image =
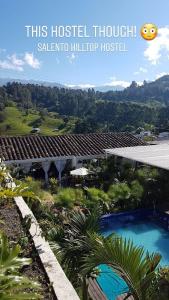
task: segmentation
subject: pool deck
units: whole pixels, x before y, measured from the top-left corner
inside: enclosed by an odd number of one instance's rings
[[[88,281],[88,290],[89,296],[90,296],[92,300],[107,300],[107,299],[102,290],[95,279],[89,278]]]

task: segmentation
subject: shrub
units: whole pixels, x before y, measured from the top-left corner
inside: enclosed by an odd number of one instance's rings
[[[125,183],[118,183],[110,186],[108,191],[108,195],[112,202],[115,206],[119,206],[120,208],[124,209],[129,206],[129,200],[131,196],[131,190],[129,186]]]
[[[149,181],[157,180],[159,176],[158,170],[154,168],[147,167],[143,167],[145,168],[142,168],[138,170],[137,169],[136,176],[142,185],[143,184],[144,184]]]
[[[73,208],[75,204],[80,204],[83,200],[83,191],[80,189],[66,188],[61,188],[55,198],[56,206],[59,206],[71,209]]]
[[[58,180],[57,179],[52,177],[52,178],[49,179],[49,186],[52,193],[55,194],[58,192],[59,185],[58,184]]]
[[[136,206],[138,206],[139,202],[140,202],[144,192],[144,189],[142,185],[140,184],[138,180],[133,180],[135,181],[132,181],[130,186],[131,190],[131,197],[133,201],[133,205]]]
[[[29,126],[36,127],[40,127],[42,124],[42,119],[40,118],[36,118],[38,119],[34,120],[28,124]]]
[[[109,201],[108,193],[107,195],[103,190],[95,188],[89,188],[87,191],[87,199],[84,200],[84,202],[88,208],[95,208],[104,203],[108,203]]]
[[[36,180],[29,176],[25,178],[25,181],[27,185],[28,185],[30,190],[36,194],[40,199],[42,199],[44,191],[43,192],[42,186],[42,182],[40,180]]]

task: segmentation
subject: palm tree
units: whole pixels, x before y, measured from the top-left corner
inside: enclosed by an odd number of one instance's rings
[[[159,297],[159,285],[158,278],[156,270],[161,258],[160,254],[146,255],[144,249],[141,247],[134,246],[132,241],[128,240],[124,240],[114,235],[105,238],[96,234],[89,234],[87,243],[89,248],[91,249],[90,254],[84,255],[82,268],[80,269],[84,277],[91,272],[95,268],[101,264],[106,264],[112,268],[112,270],[122,277],[129,287],[129,291],[126,297],[127,298],[132,295],[135,300],[148,300],[163,299]]]
[[[92,277],[98,273],[97,267],[101,264],[107,264],[120,276],[124,279],[130,289],[125,299],[127,299],[131,294],[135,300],[154,300],[159,299],[159,284],[156,270],[161,258],[160,254],[147,255],[142,247],[134,246],[132,242],[123,239],[114,234],[108,237],[101,236],[98,232],[98,217],[97,213],[86,216],[81,212],[74,212],[71,216],[66,228],[62,229],[62,233],[58,242],[58,232],[52,236],[53,243],[52,244],[57,256],[59,255],[62,265],[63,265],[68,276],[76,288],[82,287],[82,299],[84,300],[88,299],[88,293],[87,278]],[[159,300],[163,300],[162,296]]]
[[[70,214],[68,224],[58,232],[57,230],[53,229],[50,234],[50,240],[52,240],[51,246],[59,259],[60,259],[61,263],[65,270],[67,275],[70,279],[76,288],[82,287],[82,298],[86,300],[87,298],[88,300],[87,289],[86,276],[83,276],[81,272],[81,267],[83,263],[82,259],[84,255],[88,255],[90,252],[90,246],[88,243],[88,234],[99,231],[98,216],[98,211],[91,214],[85,215],[83,212],[79,211],[78,212],[74,212]]]

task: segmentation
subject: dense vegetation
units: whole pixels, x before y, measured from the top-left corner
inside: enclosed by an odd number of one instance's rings
[[[142,247],[135,245],[129,240],[124,240],[115,234],[105,237],[101,236],[99,225],[99,218],[103,213],[107,213],[146,207],[150,208],[159,206],[160,204],[167,205],[164,201],[168,196],[168,172],[148,167],[135,168],[128,164],[115,164],[113,157],[99,162],[99,170],[94,161],[90,168],[96,173],[97,188],[93,183],[93,187],[70,187],[63,188],[59,186],[55,178],[51,178],[48,188],[45,188],[42,181],[32,179],[31,177],[21,178],[22,182],[16,180],[17,188],[11,190],[5,187],[1,187],[0,200],[5,201],[17,194],[25,195],[28,203],[36,216],[45,236],[49,241],[56,255],[65,271],[77,290],[82,300],[89,300],[88,289],[88,278],[96,278],[100,273],[100,264],[106,264],[125,280],[129,288],[126,299],[131,295],[136,300],[167,300],[169,296],[169,269],[167,265],[165,268],[160,267],[161,254],[155,253],[147,253]],[[5,169],[1,168],[1,183],[4,177]],[[13,169],[18,177],[22,176],[20,172]],[[39,197],[35,197],[35,191]],[[27,195],[31,196],[29,199]]]
[[[169,205],[166,200],[168,196],[168,181],[169,175],[167,171],[158,170],[150,167],[148,168],[143,167],[138,169],[133,168],[130,164],[126,164],[122,167],[114,164],[114,160],[111,158],[100,163],[100,170],[96,177],[97,187],[93,186],[89,188],[75,187],[63,188],[58,186],[56,179],[51,179],[47,191],[43,188],[43,183],[39,181],[33,180],[29,177],[24,179],[32,191],[37,191],[42,201],[36,200],[28,202],[36,216],[43,230],[46,237],[50,242],[62,266],[83,300],[89,300],[87,290],[87,280],[89,277],[96,278],[100,272],[99,265],[106,263],[125,280],[129,288],[128,297],[132,294],[135,300],[167,300],[169,296],[169,267],[161,268],[160,265],[161,256],[157,252],[156,254],[146,253],[142,247],[133,245],[132,241],[124,240],[114,234],[107,237],[101,236],[98,222],[99,218],[103,213],[107,213],[146,207],[149,208]]]
[[[29,134],[34,127],[41,127],[41,134],[51,134],[71,132],[81,133],[101,131],[132,131],[140,127],[148,128],[152,125],[156,127],[160,130],[169,130],[169,76],[165,76],[151,83],[144,82],[144,85],[140,87],[133,81],[131,86],[123,91],[101,93],[97,92],[93,89],[85,90],[76,90],[54,87],[48,87],[30,84],[25,85],[20,83],[8,83],[6,86],[0,87],[0,132],[4,134]]]

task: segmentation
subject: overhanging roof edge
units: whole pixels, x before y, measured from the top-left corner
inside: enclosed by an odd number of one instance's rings
[[[135,161],[142,163],[146,165],[154,166],[155,167],[164,169],[169,170],[169,144],[164,144],[162,145],[156,145],[142,146],[130,147],[120,148],[108,149],[104,149],[107,155],[108,154],[125,158],[130,160]],[[145,156],[146,153],[150,153],[150,156]],[[160,153],[161,150],[164,153]],[[154,155],[152,155],[153,152]],[[142,157],[142,156],[144,156],[146,157]]]

